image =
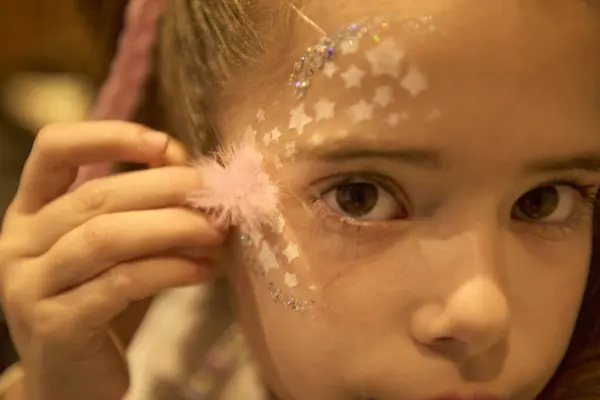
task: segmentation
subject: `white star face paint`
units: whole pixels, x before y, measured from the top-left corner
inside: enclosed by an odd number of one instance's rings
[[[388,25],[372,36],[356,37],[341,40],[333,53],[337,56],[321,62],[314,76],[305,82],[297,82],[296,87],[306,89],[306,95],[295,101],[276,100],[271,106],[257,109],[254,118],[254,122],[243,135],[252,138],[256,144],[272,151],[279,148],[278,153],[270,155],[267,160],[275,177],[284,172],[287,166],[298,163],[299,151],[307,145],[316,149],[333,139],[343,140],[351,137],[357,129],[366,132],[382,126],[392,130],[400,129],[418,115],[419,121],[432,121],[442,117],[442,112],[435,106],[430,107],[426,115],[412,108],[412,102],[425,96],[429,87],[429,81],[424,71],[419,68],[419,63],[401,37],[393,34],[393,25]],[[302,218],[293,220],[283,205],[277,223],[266,232],[255,232],[250,238],[259,272],[269,281],[269,293],[278,301],[288,295],[313,301],[313,294],[321,294],[320,288],[325,288],[346,272],[342,270],[329,271],[316,280],[309,274],[304,276],[314,261],[304,250],[304,243],[297,229],[307,223]],[[343,249],[335,245],[325,252],[332,260],[336,257],[342,257]],[[292,203],[296,193],[286,194]],[[301,213],[313,212],[305,208]],[[309,66],[308,58],[303,65]],[[296,71],[303,69],[297,66]]]
[[[306,113],[304,104],[300,104],[295,108],[290,111],[290,117],[289,128],[294,130],[300,135],[303,133],[306,126],[313,122],[313,118],[307,115]]]
[[[419,96],[423,91],[427,90],[428,86],[428,80],[426,76],[421,72],[417,66],[411,65],[408,72],[401,82],[402,87],[408,91],[413,97]]]
[[[371,71],[373,76],[388,75],[395,78],[398,78],[400,73],[400,63],[405,56],[405,52],[397,47],[395,40],[387,39],[380,43],[374,48],[367,52],[366,57],[371,66]]]
[[[337,66],[334,62],[326,62],[324,67],[323,70],[323,74],[328,77],[331,78],[339,72],[339,68]]]
[[[358,68],[354,65],[351,65],[349,69],[345,72],[340,75],[344,81],[347,89],[356,88],[361,88],[361,83],[366,74],[367,73]]]
[[[376,89],[376,93],[374,99],[373,97],[373,102],[383,108],[387,107],[394,102],[394,93],[392,87],[388,86],[381,86]]]

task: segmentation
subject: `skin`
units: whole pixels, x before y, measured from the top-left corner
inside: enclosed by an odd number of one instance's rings
[[[467,396],[484,391],[508,399],[533,399],[553,374],[569,341],[584,287],[590,252],[590,213],[581,196],[565,187],[560,190],[575,214],[559,223],[525,222],[512,216],[516,200],[549,179],[573,179],[595,190],[600,181],[597,171],[530,171],[526,165],[550,158],[567,158],[584,153],[599,153],[596,91],[598,75],[592,14],[577,2],[554,1],[525,3],[508,0],[497,6],[473,1],[349,1],[311,2],[304,11],[328,31],[370,14],[413,15],[447,10],[440,24],[450,31],[445,41],[419,40],[409,34],[394,37],[411,48],[411,57],[431,78],[431,89],[418,102],[405,98],[394,106],[415,114],[438,106],[444,117],[427,126],[419,117],[398,132],[376,121],[367,128],[373,135],[356,135],[311,150],[327,151],[326,146],[397,149],[415,147],[438,151],[444,168],[426,168],[375,158],[334,162],[303,158],[268,172],[285,187],[282,208],[287,225],[283,235],[268,238],[275,244],[293,239],[303,251],[300,261],[284,267],[298,274],[302,285],[290,292],[316,301],[314,307],[300,315],[271,301],[264,278],[250,273],[236,248],[228,272],[235,286],[240,322],[264,373],[265,382],[278,400],[379,398],[419,400],[449,392]],[[99,122],[49,127],[41,133],[25,170],[19,192],[7,215],[0,237],[1,296],[27,376],[28,399],[120,399],[127,388],[127,368],[120,353],[121,343],[108,333],[117,318],[136,302],[168,288],[205,281],[225,233],[213,229],[201,214],[178,208],[188,193],[201,187],[197,174],[181,165],[186,157],[164,138],[150,146],[142,134],[148,130],[133,124]],[[406,220],[377,219],[342,224],[329,198],[322,196],[322,178],[359,171],[377,171],[403,190],[397,201],[411,209]],[[254,117],[257,106],[282,101],[267,123],[286,128],[291,104],[282,93],[285,77],[274,88],[265,90],[265,98],[237,104],[236,113],[215,118],[224,140],[232,143]],[[134,161],[167,167],[97,180],[67,194],[78,166],[99,161]],[[318,35],[301,25],[292,35],[290,65]],[[324,91],[342,102],[347,92],[318,80],[307,101],[316,100]],[[283,152],[288,136],[278,144],[260,149],[269,161]],[[180,251],[183,246],[202,249],[201,259],[191,259]],[[343,128],[347,121],[334,120],[318,129]],[[320,214],[306,205],[317,202]],[[316,291],[306,290],[310,283],[318,285]],[[281,275],[272,277],[282,288]]]
[[[598,69],[595,15],[581,2],[502,2],[450,1],[375,1],[310,2],[303,11],[329,32],[365,16],[443,14],[435,22],[448,33],[443,38],[390,30],[389,35],[408,49],[408,58],[429,76],[430,88],[415,100],[399,91],[392,107],[415,116],[401,128],[391,129],[380,115],[340,138],[334,132],[352,127],[340,111],[332,121],[309,125],[301,138],[287,129],[290,109],[298,105],[281,90],[283,79],[262,99],[238,104],[235,114],[224,114],[217,124],[227,141],[235,141],[255,117],[257,106],[269,110],[263,132],[277,126],[284,134],[279,142],[266,146],[257,141],[267,161],[282,156],[288,143],[295,142],[300,152],[294,161],[284,159],[282,169],[267,167],[274,181],[282,183],[281,209],[287,224],[283,233],[266,238],[275,249],[291,240],[299,245],[302,257],[289,265],[280,256],[281,270],[260,276],[244,261],[236,244],[228,273],[234,283],[239,319],[274,397],[279,400],[405,399],[418,400],[440,396],[488,394],[511,400],[531,400],[537,396],[554,373],[568,346],[584,290],[591,251],[591,210],[583,195],[569,185],[549,183],[575,180],[593,195],[600,182],[597,166],[587,169],[570,162],[579,156],[600,154],[597,90]],[[376,217],[347,220],[332,196],[321,194],[337,182],[335,176],[361,173],[382,175],[393,188],[389,196],[379,198]],[[373,85],[388,81],[366,77],[362,88],[349,93],[340,82],[317,76],[305,101],[308,110],[322,95],[337,102],[339,110],[372,93]],[[544,184],[557,189],[561,205],[547,218],[529,220],[520,214],[519,200]],[[298,314],[271,300],[266,287],[268,279],[291,294],[316,302],[308,312]],[[292,36],[290,66],[319,35],[301,23]],[[388,153],[417,148],[436,153],[438,165],[413,163],[391,159]],[[332,152],[358,149],[388,154],[332,160]],[[406,218],[393,218],[385,212],[388,202],[408,209]],[[298,274],[300,285],[292,290],[284,286],[282,270]],[[340,57],[337,62],[342,71],[364,58],[363,54]],[[427,123],[424,116],[435,106],[443,117]],[[315,146],[310,139],[319,130],[326,141]],[[361,180],[376,186],[378,182],[364,176]],[[273,101],[280,101],[279,109],[268,108]]]
[[[214,228],[202,214],[181,207],[189,192],[203,186],[198,173],[186,165],[186,155],[183,147],[165,135],[135,124],[120,122],[89,122],[50,126],[40,132],[24,170],[19,190],[4,220],[0,237],[0,293],[10,329],[25,371],[25,382],[13,392],[14,398],[40,399],[121,399],[128,386],[128,374],[123,352],[131,333],[131,319],[126,315],[139,314],[145,300],[168,288],[196,284],[209,280],[211,267],[217,258],[224,233]],[[70,192],[66,191],[75,178],[78,167],[92,163],[126,161],[163,166],[158,168],[94,180]],[[195,248],[194,257],[186,249]]]

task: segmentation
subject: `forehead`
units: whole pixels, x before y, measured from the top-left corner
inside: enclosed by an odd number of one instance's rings
[[[441,129],[452,135],[444,135],[445,140],[475,144],[472,133],[486,133],[486,144],[494,135],[508,142],[505,134],[511,132],[537,132],[542,140],[543,132],[552,132],[557,146],[561,147],[565,136],[556,133],[574,131],[590,133],[596,129],[600,71],[598,60],[597,14],[581,0],[504,0],[485,2],[474,0],[372,1],[346,0],[333,0],[326,2],[312,0],[305,4],[301,11],[328,35],[361,20],[382,16],[390,21],[390,28],[381,37],[382,41],[391,40],[403,54],[401,78],[406,75],[411,65],[415,65],[427,78],[427,90],[418,96],[410,96],[397,77],[389,76],[374,77],[366,53],[379,46],[372,42],[361,43],[360,50],[355,53],[337,55],[335,62],[339,68],[333,80],[318,71],[303,103],[314,112],[313,120],[317,119],[315,107],[323,98],[336,102],[336,110],[348,110],[362,99],[374,103],[379,88],[392,86],[394,102],[389,108],[375,106],[375,113],[369,124],[361,123],[357,132],[371,132],[380,140],[384,131],[399,131],[390,129],[387,117],[394,115],[398,118],[406,110],[412,115],[411,123],[404,125],[402,136],[424,139],[441,139],[437,133]],[[281,60],[289,72],[308,47],[319,42],[322,35],[317,29],[299,18],[295,25],[291,41],[290,56]],[[284,130],[288,124],[288,112],[299,104],[291,99],[292,89],[282,80],[271,93],[282,106],[273,116],[279,115]],[[332,136],[349,113],[336,111],[335,118],[329,122],[314,123],[307,127],[307,133],[298,139],[309,140],[314,131]],[[367,72],[362,87],[348,90],[340,74],[349,72],[353,66]],[[429,34],[402,28],[398,21],[419,20],[426,15],[437,33]],[[444,117],[437,126],[422,124],[440,108]],[[530,139],[534,136],[512,135],[508,147],[514,146],[514,138]],[[268,107],[266,100],[260,107]]]
[[[320,1],[309,0],[302,11],[328,34],[366,17],[384,16],[390,20],[399,19],[416,20],[424,16],[430,17],[437,28],[445,33],[443,40],[421,40],[420,36],[405,32],[401,39],[408,45],[413,44],[413,50],[421,57],[430,59],[445,70],[454,64],[460,64],[461,69],[467,67],[463,61],[470,60],[473,68],[506,72],[530,70],[552,63],[562,65],[579,63],[579,66],[589,65],[590,55],[598,52],[598,37],[597,33],[598,15],[586,0],[501,0],[490,2],[474,0],[374,0],[366,2],[359,0],[343,0]],[[296,28],[292,46],[296,56],[307,45],[314,43],[319,35],[310,25],[299,23]]]

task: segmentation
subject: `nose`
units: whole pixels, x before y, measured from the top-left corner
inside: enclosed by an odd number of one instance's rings
[[[456,288],[443,302],[425,304],[414,313],[411,323],[412,336],[420,343],[426,346],[461,347],[467,355],[472,356],[482,353],[498,344],[507,335],[510,318],[510,312],[506,296],[498,285],[491,277],[483,276],[476,276]]]

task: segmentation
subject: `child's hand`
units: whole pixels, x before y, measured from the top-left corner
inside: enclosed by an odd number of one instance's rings
[[[25,167],[18,192],[6,215],[0,236],[0,292],[11,333],[25,369],[27,400],[120,400],[128,387],[128,371],[122,351],[110,332],[111,322],[134,302],[148,297],[168,288],[199,283],[209,278],[211,265],[224,238],[224,233],[212,227],[202,214],[181,207],[188,193],[201,186],[199,174],[187,166],[171,166],[111,176],[86,183],[74,191],[67,193],[80,165],[110,161],[127,161],[158,165],[185,164],[185,157],[177,145],[165,136],[135,124],[118,122],[90,122],[48,127],[40,133]]]

